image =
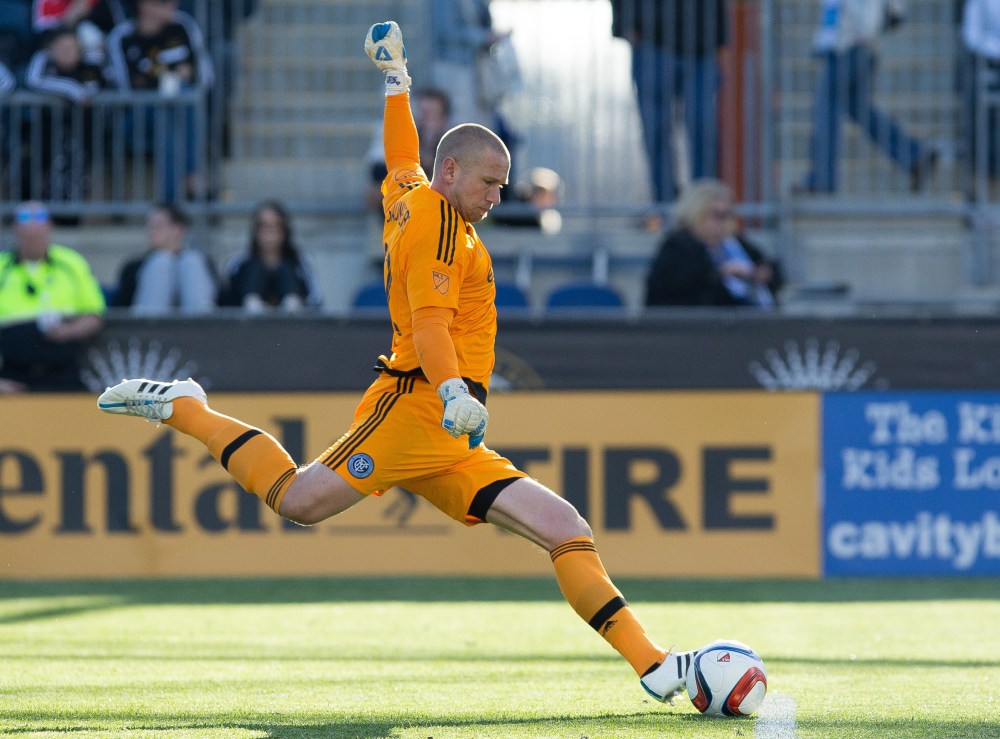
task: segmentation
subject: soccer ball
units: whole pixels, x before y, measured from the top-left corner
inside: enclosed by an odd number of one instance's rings
[[[688,694],[694,706],[705,715],[746,716],[758,709],[764,699],[767,687],[767,675],[763,660],[750,647],[740,642],[731,640],[717,640],[698,652],[687,674],[686,682]]]

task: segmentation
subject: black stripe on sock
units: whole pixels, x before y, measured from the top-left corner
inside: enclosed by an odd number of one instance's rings
[[[620,596],[616,596],[606,603],[588,622],[591,627],[600,632],[601,627],[617,612],[628,605],[624,598]]]
[[[239,436],[225,447],[220,457],[220,463],[228,472],[228,464],[231,456],[252,438],[263,433],[257,429],[250,429]]]
[[[471,502],[467,515],[482,521],[486,521],[486,516],[490,508],[502,490],[521,477],[513,477],[495,481],[485,486],[478,491]]]

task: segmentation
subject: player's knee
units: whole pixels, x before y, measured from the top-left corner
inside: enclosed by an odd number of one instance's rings
[[[325,518],[319,505],[307,495],[296,494],[295,489],[290,489],[286,494],[279,507],[279,512],[282,517],[304,526],[316,524]]]

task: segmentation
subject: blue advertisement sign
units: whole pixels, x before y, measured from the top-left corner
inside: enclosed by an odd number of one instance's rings
[[[1000,575],[1000,393],[879,393],[829,393],[823,397],[823,527],[824,575]]]

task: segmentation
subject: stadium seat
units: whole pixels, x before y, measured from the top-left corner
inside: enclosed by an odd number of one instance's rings
[[[499,281],[495,283],[496,292],[495,303],[498,312],[509,313],[525,312],[529,309],[530,305],[527,295],[516,283],[510,282],[501,282]]]
[[[356,312],[377,313],[388,313],[388,307],[385,289],[383,281],[380,277],[379,279],[363,284],[355,295],[352,304],[352,310]]]
[[[602,311],[623,309],[624,303],[620,295],[610,287],[589,282],[573,282],[556,287],[548,295],[545,302],[546,312],[558,311],[585,310],[597,309]]]

